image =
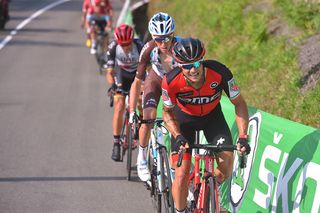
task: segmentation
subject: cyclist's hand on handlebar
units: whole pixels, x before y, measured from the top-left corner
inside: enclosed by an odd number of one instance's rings
[[[136,113],[134,112],[130,112],[129,119],[129,123],[131,123],[132,124],[136,116]]]
[[[178,135],[175,139],[176,144],[181,147],[180,148],[178,155],[178,158],[177,167],[180,167],[182,163],[183,155],[185,152],[188,147],[189,149],[189,145],[187,141],[182,135]]]
[[[247,135],[243,135],[243,136],[240,135],[237,143],[237,147],[238,151],[242,154],[241,155],[247,154],[248,155],[250,153],[251,149],[250,145],[248,144],[248,140]]]
[[[182,135],[178,135],[175,139],[176,142],[179,146],[180,144],[180,151],[181,151],[185,152],[188,147],[189,149],[189,145],[188,142]]]
[[[115,83],[113,83],[108,90],[108,96],[112,96],[112,95],[116,90],[117,87]]]

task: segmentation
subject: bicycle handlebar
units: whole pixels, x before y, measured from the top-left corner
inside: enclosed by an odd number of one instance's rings
[[[215,153],[223,151],[233,151],[237,150],[237,146],[235,145],[222,145],[204,144],[193,144],[189,146],[189,149],[203,149],[212,151]],[[180,167],[182,163],[183,153],[182,151],[179,151],[178,155],[179,154],[178,158],[177,167]],[[244,156],[240,156],[240,168],[245,168],[245,163]]]

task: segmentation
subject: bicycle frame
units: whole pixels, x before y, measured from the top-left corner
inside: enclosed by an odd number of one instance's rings
[[[132,151],[137,147],[133,145],[134,141],[138,139],[138,119],[137,117],[133,119],[133,123],[131,125],[129,122],[130,111],[129,108],[129,98],[128,93],[124,93],[125,97],[125,107],[124,118],[122,127],[120,135],[121,143],[121,147],[122,151],[121,152],[121,156],[120,160],[123,161],[123,158],[126,153],[127,155],[127,163],[126,167],[127,171],[127,180],[129,181],[131,180],[132,162]]]
[[[109,43],[108,41],[108,37],[109,37],[108,33],[100,30],[97,31],[96,40],[97,50],[95,55],[97,63],[98,63],[99,67],[99,71],[101,75],[105,74],[104,71],[103,67],[104,61],[104,55],[107,49]]]
[[[220,213],[218,186],[216,181],[215,172],[215,167],[214,163],[217,158],[217,153],[220,151],[232,151],[237,150],[237,145],[223,145],[201,144],[192,144],[189,148],[196,149],[204,149],[206,150],[204,154],[200,154],[196,153],[194,159],[194,169],[191,174],[188,180],[188,187],[193,179],[193,185],[195,190],[193,192],[193,200],[191,200],[191,209],[194,210],[194,213]],[[177,166],[179,167],[182,162],[182,152],[180,152]],[[200,169],[201,160],[205,162],[204,170],[201,174]]]
[[[214,183],[215,202],[216,208],[216,212],[220,212],[219,206],[219,202],[218,197],[219,197],[217,185],[214,173],[215,171],[214,163],[215,161],[215,156],[195,154],[194,161],[194,169],[190,176],[188,182],[188,186],[193,179],[193,182],[194,188],[199,190],[198,196],[197,196],[195,201],[196,205],[194,209],[194,213],[206,213],[206,207],[208,200],[207,202],[206,196],[208,192],[209,188],[209,184],[208,179],[209,177],[213,177]],[[200,168],[201,161],[202,159],[205,163],[205,167],[203,175],[201,175]]]
[[[161,213],[161,196],[163,201],[165,209],[164,209],[166,213],[171,213],[175,212],[171,190],[172,186],[172,175],[167,154],[167,149],[164,144],[164,140],[163,135],[168,134],[167,130],[165,128],[162,124],[163,120],[161,119],[156,119],[154,126],[151,130],[151,136],[149,141],[148,150],[148,154],[147,158],[149,163],[151,174],[151,180],[149,184],[154,203],[155,203],[156,212]]]

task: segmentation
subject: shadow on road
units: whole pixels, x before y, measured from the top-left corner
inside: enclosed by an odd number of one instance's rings
[[[86,176],[84,177],[8,177],[0,178],[0,183],[7,182],[44,182],[67,181],[118,181],[116,180],[120,181],[127,180],[127,177],[123,176]]]

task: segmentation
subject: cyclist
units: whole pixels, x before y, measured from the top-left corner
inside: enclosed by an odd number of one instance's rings
[[[86,26],[88,26],[90,35],[91,45],[90,53],[95,55],[96,51],[96,35],[99,30],[100,30],[107,33],[111,31],[112,23],[112,8],[109,2],[110,1],[100,0],[94,0],[93,4],[89,7],[86,18]],[[109,37],[105,36],[104,41],[105,47],[107,46],[108,42],[108,38]]]
[[[203,60],[205,53],[205,48],[200,40],[189,37],[181,40],[176,43],[173,48],[173,57],[180,65],[165,76],[162,82],[163,116],[164,121],[172,136],[172,159],[175,163],[178,158],[178,152],[181,150],[186,151],[183,157],[183,162],[181,167],[175,169],[175,178],[173,184],[172,190],[177,212],[185,212],[188,192],[187,180],[188,180],[191,162],[191,150],[187,149],[190,144],[195,141],[195,130],[203,130],[207,141],[216,144],[232,144],[232,137],[229,129],[222,112],[220,102],[222,91],[224,91],[235,108],[236,116],[236,121],[239,133],[238,147],[238,151],[249,154],[250,150],[247,139],[248,119],[248,114],[246,102],[242,96],[230,70],[223,64],[214,60]],[[232,172],[233,164],[233,152],[223,151],[218,154],[218,166],[215,174],[219,185],[228,178],[229,178]]]
[[[125,105],[125,95],[129,93],[130,88],[135,76],[138,65],[139,57],[143,44],[139,39],[134,39],[134,31],[132,27],[126,24],[122,24],[116,28],[114,32],[114,36],[115,40],[110,43],[108,48],[107,55],[107,63],[103,66],[107,69],[106,78],[107,83],[115,88],[114,105],[113,126],[113,130],[114,144],[112,154],[112,159],[115,161],[120,161],[120,135],[123,122],[123,117]]]
[[[171,50],[172,46],[179,38],[174,36],[173,34],[175,27],[174,19],[166,13],[158,12],[149,20],[148,29],[153,39],[145,44],[141,53],[137,70],[137,74],[132,85],[130,92],[130,118],[129,122],[131,122],[133,115],[134,117],[138,97],[139,97],[142,80],[146,72],[146,67],[150,64],[152,65],[144,82],[143,103],[143,120],[148,121],[155,119],[157,114],[157,107],[161,94],[161,82],[164,75],[178,64],[172,59]],[[150,172],[147,166],[146,158],[148,141],[150,137],[150,131],[152,127],[153,123],[145,123],[143,122],[139,130],[139,150],[137,158],[137,170],[139,178],[143,181],[147,181],[150,177]]]

